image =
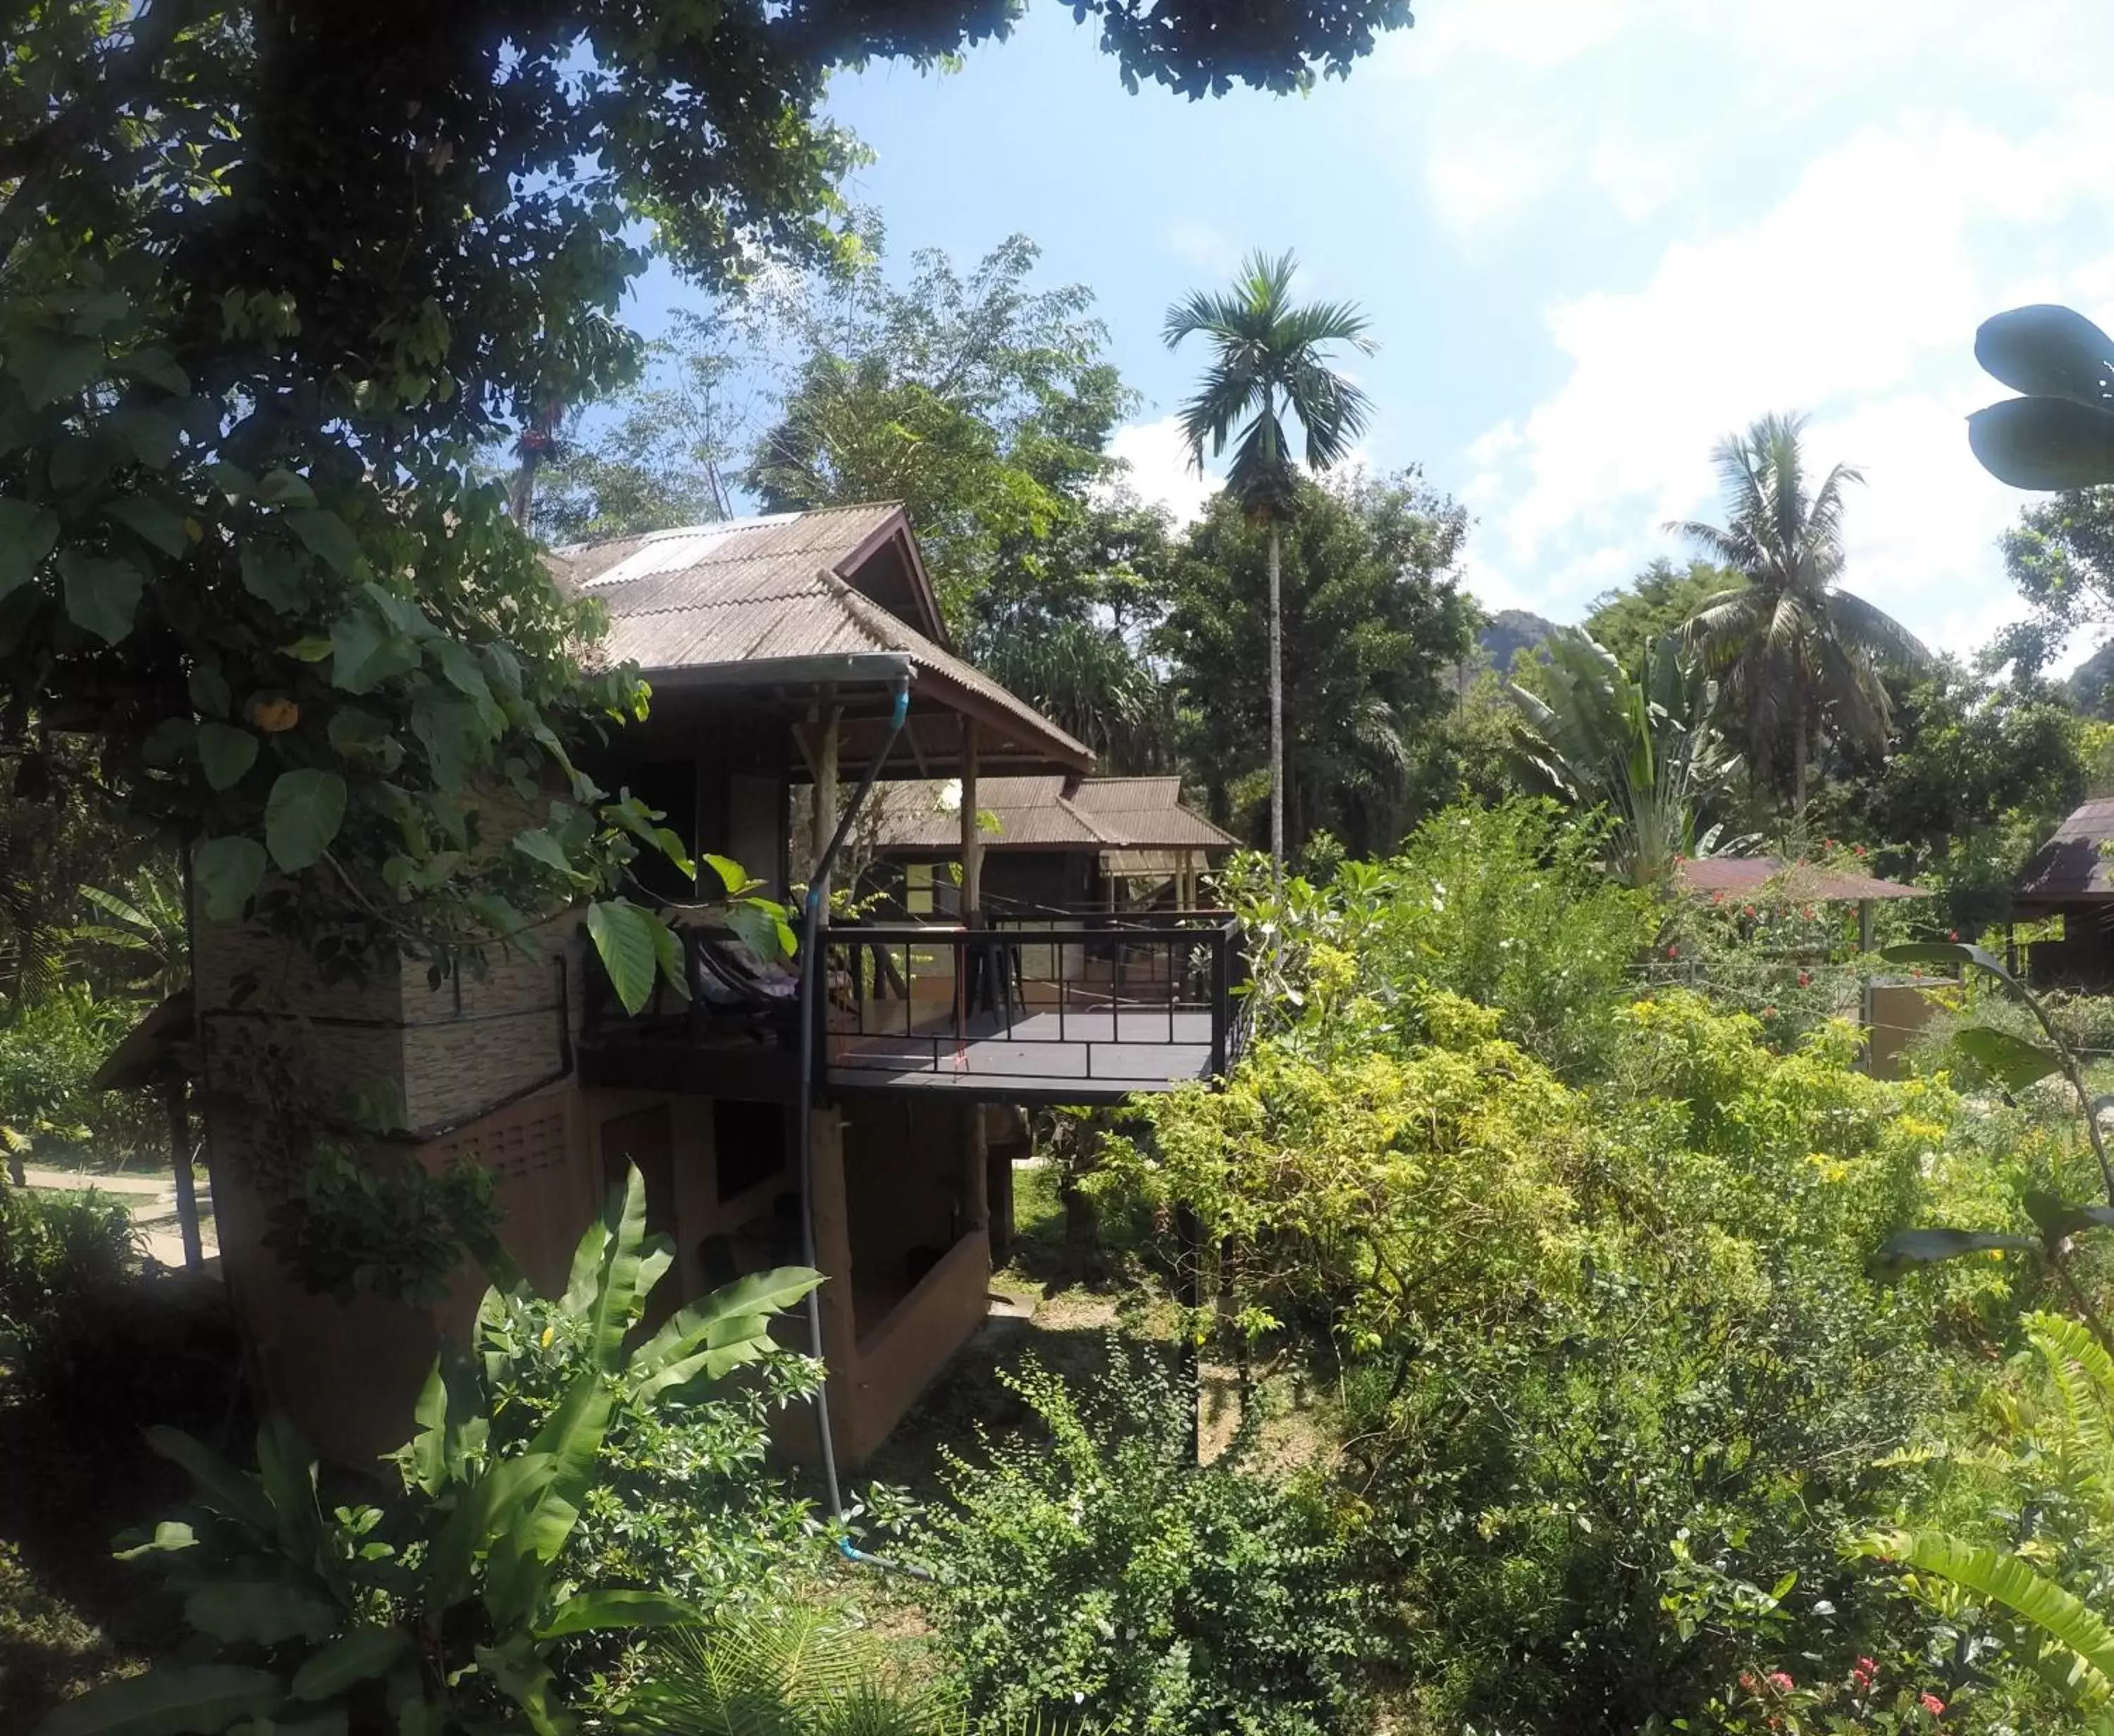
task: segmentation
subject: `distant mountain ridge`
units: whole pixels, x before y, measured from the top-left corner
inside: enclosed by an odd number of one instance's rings
[[[1480,636],[1480,644],[1492,668],[1502,676],[1509,670],[1515,654],[1521,649],[1536,650],[1558,624],[1531,612],[1514,608],[1493,611],[1488,617]]]

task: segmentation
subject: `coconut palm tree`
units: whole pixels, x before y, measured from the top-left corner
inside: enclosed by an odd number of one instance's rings
[[[1923,664],[1929,653],[1907,628],[1873,605],[1837,587],[1846,563],[1842,532],[1845,491],[1864,479],[1851,466],[1837,465],[1812,489],[1801,445],[1803,416],[1770,415],[1721,441],[1714,455],[1723,485],[1728,522],[1723,527],[1685,520],[1666,527],[1692,541],[1709,558],[1741,573],[1742,582],[1705,601],[1686,628],[1710,670],[1723,678],[1727,700],[1746,719],[1755,764],[1761,767],[1787,722],[1793,735],[1793,811],[1805,807],[1811,738],[1817,727],[1883,752],[1891,719],[1881,668]]]
[[[1605,810],[1610,820],[1608,867],[1631,885],[1651,886],[1670,876],[1678,857],[1707,855],[1721,842],[1717,820],[1728,810],[1739,763],[1710,722],[1718,691],[1677,636],[1669,633],[1647,642],[1635,674],[1581,628],[1558,628],[1544,642],[1549,662],[1540,677],[1546,696],[1510,683],[1507,694],[1520,714],[1520,769],[1524,783],[1577,808]]]
[[[1297,263],[1290,252],[1272,259],[1258,251],[1247,258],[1229,291],[1195,293],[1168,309],[1163,334],[1171,349],[1194,334],[1206,339],[1213,359],[1197,392],[1179,414],[1194,465],[1201,471],[1207,443],[1214,457],[1236,442],[1226,488],[1249,514],[1269,527],[1270,837],[1273,863],[1281,875],[1284,853],[1284,776],[1280,528],[1296,505],[1297,469],[1287,418],[1296,419],[1303,432],[1306,464],[1322,470],[1343,459],[1364,426],[1371,406],[1364,391],[1329,367],[1331,347],[1343,344],[1366,354],[1374,349],[1363,315],[1350,303],[1293,304],[1289,296]]]

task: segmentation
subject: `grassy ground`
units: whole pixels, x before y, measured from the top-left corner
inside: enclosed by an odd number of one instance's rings
[[[1018,1167],[1015,1177],[1015,1240],[1010,1262],[993,1277],[992,1290],[1024,1309],[1018,1315],[996,1314],[918,1400],[858,1481],[887,1484],[921,1501],[944,1498],[945,1464],[949,1452],[975,1461],[982,1439],[1018,1433],[1033,1426],[1033,1418],[1004,1378],[1031,1360],[1055,1371],[1074,1385],[1091,1385],[1108,1367],[1111,1334],[1165,1345],[1171,1356],[1180,1319],[1148,1224],[1102,1223],[1091,1248],[1069,1247],[1053,1170],[1038,1163]],[[1261,1358],[1251,1402],[1261,1414],[1257,1458],[1279,1466],[1310,1461],[1329,1450],[1334,1395],[1300,1366],[1275,1364]],[[1237,1369],[1207,1355],[1200,1370],[1202,1454],[1208,1461],[1223,1450],[1240,1424],[1242,1404]]]

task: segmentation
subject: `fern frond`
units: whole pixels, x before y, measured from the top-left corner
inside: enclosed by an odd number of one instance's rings
[[[2055,1582],[2036,1572],[2015,1555],[1937,1532],[1893,1533],[1866,1537],[1855,1546],[1859,1553],[1901,1564],[1920,1573],[1933,1574],[2011,1611],[2043,1637],[2074,1654],[2080,1668],[2073,1679],[2076,1687],[2104,1695],[2114,1686],[2114,1631],[2084,1602]]]

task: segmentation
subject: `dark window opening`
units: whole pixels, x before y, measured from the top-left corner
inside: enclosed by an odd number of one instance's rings
[[[732,1200],[782,1172],[787,1154],[785,1108],[779,1103],[721,1099],[714,1103],[714,1143],[717,1199],[721,1204]]]

